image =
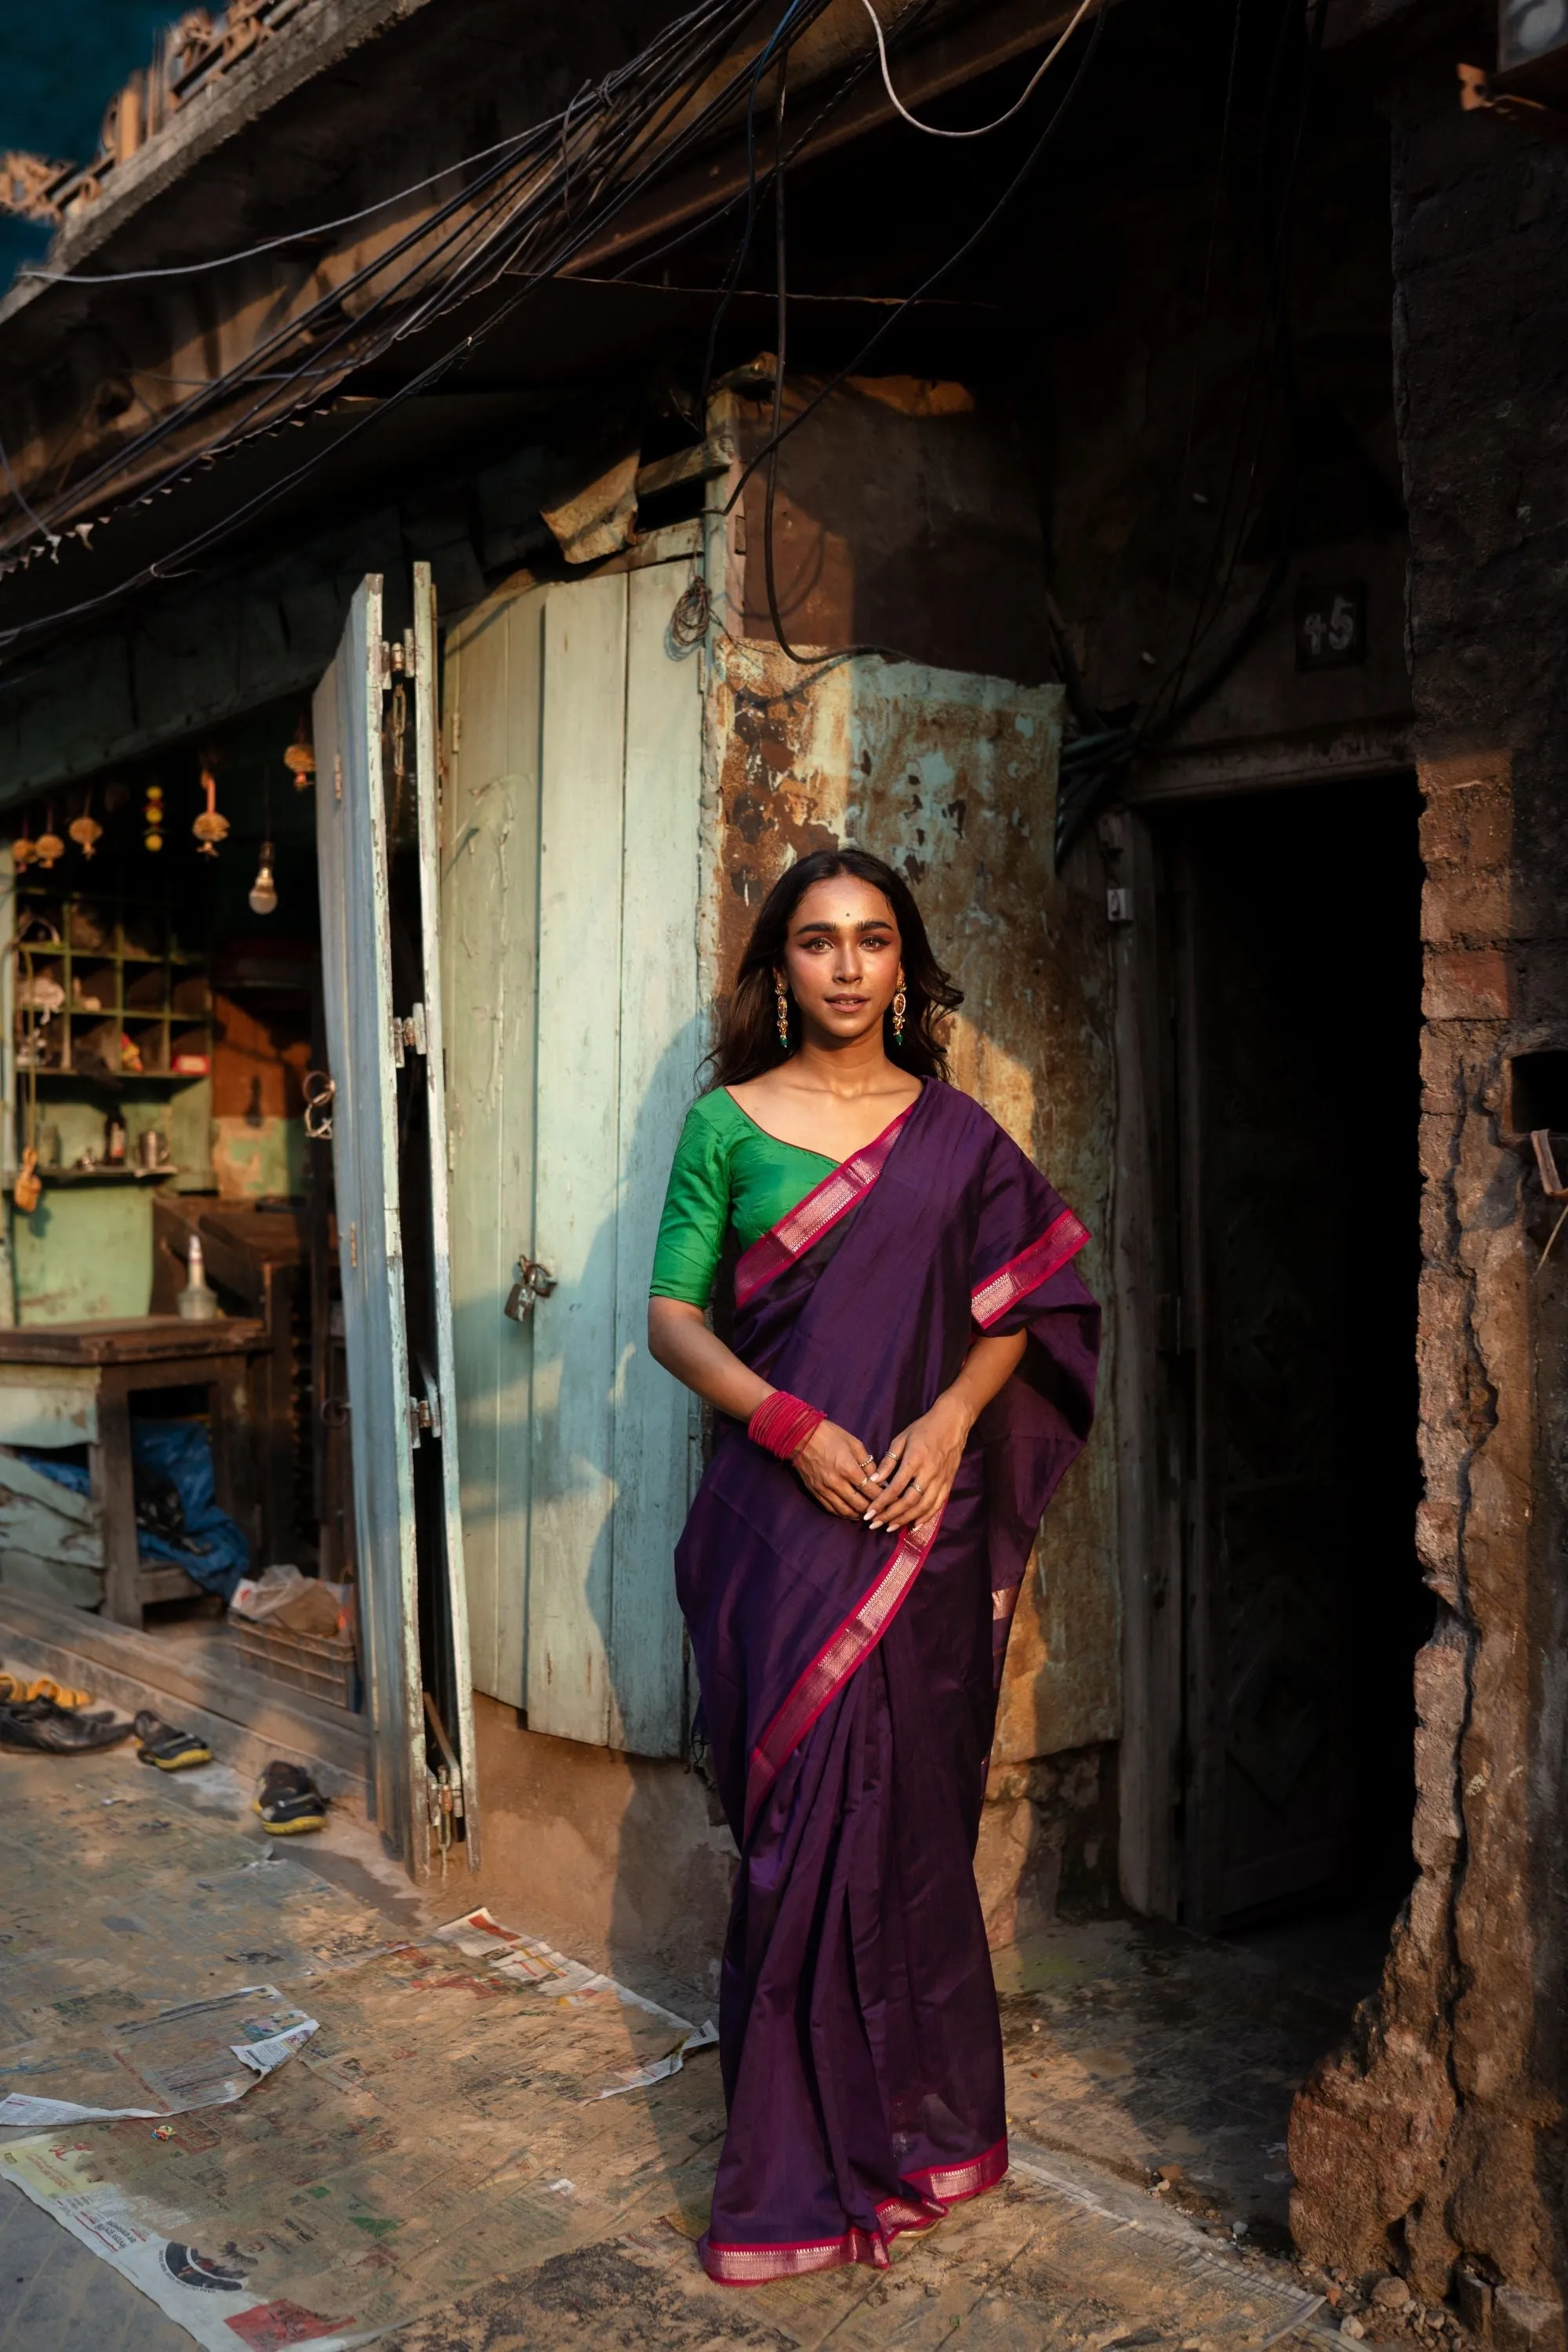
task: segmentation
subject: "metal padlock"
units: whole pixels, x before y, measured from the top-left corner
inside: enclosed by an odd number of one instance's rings
[[[502,1309],[506,1317],[520,1323],[527,1319],[540,1298],[549,1297],[556,1286],[556,1279],[542,1263],[524,1255],[517,1263],[517,1276]]]

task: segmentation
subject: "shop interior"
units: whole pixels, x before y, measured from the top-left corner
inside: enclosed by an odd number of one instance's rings
[[[12,813],[3,1053],[7,1288],[1,1331],[0,1583],[231,1659],[336,1709],[357,1710],[354,1548],[330,1142],[310,1136],[310,1072],[325,1069],[310,714],[303,703],[268,705],[195,740],[43,795]],[[249,1620],[228,1610],[241,1579],[293,1599]]]

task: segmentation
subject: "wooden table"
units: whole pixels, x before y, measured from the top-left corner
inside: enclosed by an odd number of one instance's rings
[[[0,1444],[39,1448],[87,1444],[93,1497],[101,1514],[105,1564],[104,1616],[140,1628],[147,1601],[188,1596],[202,1590],[178,1566],[142,1567],[135,1515],[131,1428],[131,1398],[144,1391],[195,1386],[208,1391],[216,1496],[255,1544],[258,1520],[252,1453],[249,1370],[253,1359],[268,1356],[272,1343],[262,1321],[234,1318],[196,1324],[171,1315],[0,1329]]]

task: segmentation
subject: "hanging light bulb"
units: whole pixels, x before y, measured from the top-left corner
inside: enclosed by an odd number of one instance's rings
[[[258,867],[248,895],[249,907],[258,916],[268,916],[275,911],[278,904],[278,896],[273,867],[273,845],[269,840],[262,844]]]

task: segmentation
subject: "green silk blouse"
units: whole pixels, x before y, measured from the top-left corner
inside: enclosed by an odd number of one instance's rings
[[[728,1230],[732,1224],[742,1250],[748,1248],[812,1191],[838,1163],[829,1157],[777,1140],[755,1124],[722,1087],[700,1097],[689,1113],[676,1150],[655,1252],[650,1294],[707,1307]]]

